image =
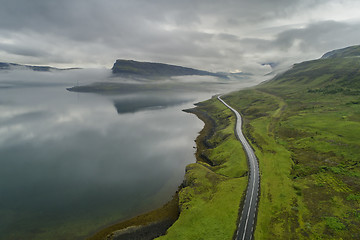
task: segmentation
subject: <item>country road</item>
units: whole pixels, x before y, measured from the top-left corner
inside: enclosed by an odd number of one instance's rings
[[[252,239],[255,226],[255,221],[257,213],[257,208],[259,189],[260,180],[259,173],[259,168],[257,159],[253,150],[248,142],[244,136],[242,132],[242,119],[239,113],[234,109],[230,106],[218,96],[218,100],[231,110],[236,116],[236,120],[235,133],[238,139],[242,144],[247,156],[249,169],[249,174],[247,190],[242,212],[240,216],[240,220],[235,237],[236,240],[250,240]]]

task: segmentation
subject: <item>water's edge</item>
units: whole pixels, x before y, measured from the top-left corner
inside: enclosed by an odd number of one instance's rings
[[[170,201],[161,207],[152,211],[140,215],[135,217],[112,225],[98,231],[94,234],[85,240],[117,240],[130,239],[150,240],[160,236],[165,235],[167,230],[176,222],[180,215],[179,201],[178,192],[182,189],[183,185],[182,183]],[[200,153],[204,147],[204,142],[213,134],[215,126],[211,118],[204,113],[199,111],[195,108],[183,110],[184,112],[196,115],[204,124],[203,128],[195,140],[197,149],[195,154],[196,162],[200,161],[204,161]]]
[[[112,240],[129,239],[130,236],[137,236],[136,240],[137,239],[152,239],[158,236],[164,235],[169,227],[177,220],[179,215],[178,200],[178,196],[177,191],[170,201],[161,207],[152,211],[145,213],[127,220],[122,221],[104,228],[98,231],[94,234],[85,240],[100,240],[107,239]],[[141,236],[145,237],[147,236],[151,236],[151,238],[140,238]]]

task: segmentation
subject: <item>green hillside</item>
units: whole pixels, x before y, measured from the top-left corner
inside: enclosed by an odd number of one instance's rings
[[[322,56],[322,59],[329,58],[347,57],[360,57],[360,46],[358,45],[356,46],[352,46],[345,48],[331,51],[327,53]]]
[[[283,87],[294,86],[310,88],[316,91],[327,93],[342,92],[349,95],[359,94],[358,89],[360,89],[360,71],[359,67],[360,63],[360,58],[353,58],[339,57],[337,58],[329,58],[310,61],[296,64],[287,72],[276,77],[271,81],[265,84],[264,86],[269,86],[276,87],[274,86]]]
[[[293,68],[269,81],[250,89],[229,94],[224,99],[244,116],[244,130],[259,159],[261,174],[261,194],[255,235],[255,239],[360,239],[360,160],[360,58],[354,57],[358,55],[359,45],[325,54],[324,58],[294,65]]]

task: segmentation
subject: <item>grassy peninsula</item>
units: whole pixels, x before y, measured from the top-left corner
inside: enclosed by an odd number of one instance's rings
[[[196,140],[198,149],[196,153],[197,163],[187,165],[184,183],[179,193],[179,202],[180,214],[179,218],[167,232],[165,236],[158,238],[162,240],[167,239],[232,239],[233,235],[236,230],[236,226],[240,204],[246,188],[247,182],[247,165],[246,158],[241,145],[234,135],[234,130],[235,116],[221,103],[215,98],[198,104],[197,108],[188,111],[194,113],[205,122],[205,126]]]

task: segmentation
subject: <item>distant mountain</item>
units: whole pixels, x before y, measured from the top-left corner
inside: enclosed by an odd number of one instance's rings
[[[341,49],[335,50],[325,53],[322,57],[322,59],[332,58],[345,57],[360,57],[360,45],[355,45],[357,46],[352,46]]]
[[[114,64],[112,70],[113,74],[128,76],[153,77],[160,77],[183,76],[193,75],[206,76],[213,76],[217,77],[226,78],[226,76],[222,74],[214,73],[181,66],[172,65],[161,63],[145,62],[141,62],[130,60],[126,60],[118,59]]]
[[[26,69],[35,71],[46,72],[56,70],[54,71],[71,70],[80,69],[78,68],[68,68],[64,69],[56,68],[48,66],[38,66],[24,65],[13,63],[0,62],[0,70],[4,70],[19,69]]]

